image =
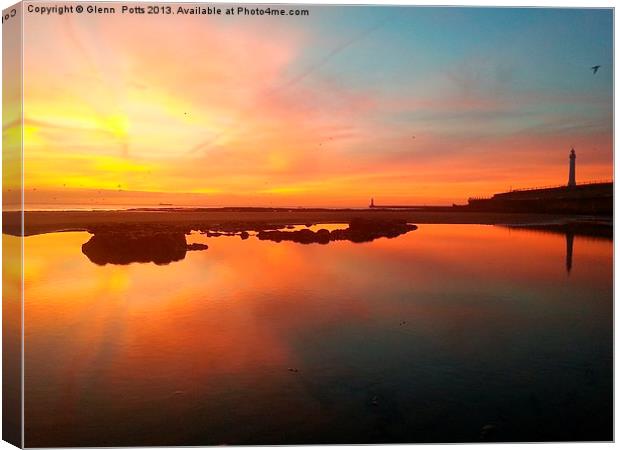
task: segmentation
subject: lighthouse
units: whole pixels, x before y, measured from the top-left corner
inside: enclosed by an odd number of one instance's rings
[[[569,166],[569,171],[568,188],[576,186],[575,172],[575,168],[576,156],[574,148],[572,148],[570,153],[569,160],[570,161]]]

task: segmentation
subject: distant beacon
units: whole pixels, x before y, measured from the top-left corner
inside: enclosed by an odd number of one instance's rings
[[[370,204],[369,206],[370,208],[374,208],[375,207],[374,202],[374,198],[371,198]]]
[[[576,156],[574,148],[572,148],[570,153],[569,160],[570,161],[569,168],[569,174],[568,187],[575,187],[576,185],[575,172],[575,168]]]

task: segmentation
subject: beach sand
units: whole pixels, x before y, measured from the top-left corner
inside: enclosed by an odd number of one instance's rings
[[[95,231],[112,228],[137,228],[186,231],[191,230],[256,230],[268,228],[272,225],[305,225],[323,223],[348,223],[354,219],[364,219],[382,221],[402,221],[415,224],[476,224],[499,225],[518,225],[564,223],[577,218],[568,216],[541,214],[504,213],[452,211],[447,208],[443,210],[395,210],[373,209],[364,210],[290,209],[229,209],[174,210],[77,211],[25,211],[24,216],[24,235],[31,235],[62,231]],[[20,212],[3,212],[3,233],[13,235],[21,235]],[[600,219],[611,224],[611,217]]]

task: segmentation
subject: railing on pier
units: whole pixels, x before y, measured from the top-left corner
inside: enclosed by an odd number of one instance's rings
[[[566,183],[561,185],[552,185],[533,187],[515,189],[511,189],[506,192],[519,192],[537,190],[549,189],[553,189],[567,187]],[[613,183],[613,179],[604,179],[600,180],[596,180],[581,182],[576,183],[577,186],[588,185]]]
[[[567,188],[568,186],[565,184],[561,185],[551,185],[534,187],[515,189],[511,189],[505,192],[499,193],[492,196],[476,196],[468,198],[468,202],[485,201],[490,200],[496,197],[504,197],[506,194],[513,193],[527,192],[541,190],[547,190]],[[576,183],[576,186],[597,185],[613,183],[613,179],[606,179],[604,180],[595,180]]]

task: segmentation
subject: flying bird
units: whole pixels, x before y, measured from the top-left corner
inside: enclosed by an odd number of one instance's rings
[[[593,75],[594,73],[595,75],[601,66],[599,65],[594,65],[596,66],[592,66],[591,69],[593,71]]]

